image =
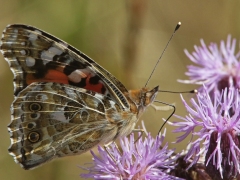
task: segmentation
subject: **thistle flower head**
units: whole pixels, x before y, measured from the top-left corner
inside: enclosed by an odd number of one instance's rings
[[[100,146],[98,147],[99,157],[91,151],[93,158],[93,163],[91,167],[81,167],[89,172],[86,174],[81,174],[81,177],[87,178],[104,179],[124,179],[139,180],[152,179],[150,180],[159,179],[168,180],[181,179],[176,177],[169,175],[170,170],[174,168],[174,164],[178,156],[171,157],[175,151],[167,149],[167,144],[163,145],[163,141],[165,136],[165,132],[162,136],[157,136],[155,140],[150,134],[144,139],[142,137],[134,144],[134,134],[131,134],[129,139],[126,137],[120,140],[120,145],[122,152],[119,151],[117,147],[113,144],[108,148],[108,150],[112,157]]]
[[[178,138],[177,142],[179,142],[186,138],[190,134],[198,139],[192,140],[189,145],[189,149],[185,158],[187,160],[192,159],[192,163],[190,166],[196,163],[202,154],[205,158],[205,164],[210,175],[218,173],[221,178],[223,177],[228,179],[231,177],[235,177],[240,171],[239,161],[240,159],[239,138],[240,128],[240,108],[239,93],[238,89],[231,88],[229,89],[226,88],[222,93],[215,91],[213,101],[209,96],[207,88],[203,85],[203,92],[198,94],[197,95],[197,101],[191,98],[191,106],[187,104],[182,96],[182,100],[186,108],[189,113],[186,117],[176,116],[183,121],[172,123],[172,125],[179,127],[173,132],[184,132],[184,134]],[[197,131],[197,127],[201,127],[199,131]]]
[[[188,70],[185,74],[189,76],[190,80],[178,80],[183,83],[200,84],[205,84],[209,92],[213,92],[217,90],[221,92],[225,87],[229,87],[233,86],[240,89],[240,61],[239,63],[240,57],[240,51],[235,54],[236,44],[236,39],[231,40],[231,36],[229,35],[226,42],[222,41],[221,40],[220,47],[215,43],[212,43],[207,47],[203,40],[201,40],[201,46],[194,46],[195,50],[191,55],[186,49],[185,52],[188,57],[195,65],[189,65]],[[199,90],[200,92],[204,89],[201,86]]]

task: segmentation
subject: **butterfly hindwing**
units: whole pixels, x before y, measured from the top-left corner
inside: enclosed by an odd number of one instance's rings
[[[12,144],[8,151],[14,156],[16,162],[18,162],[26,169],[32,168],[56,157],[69,155],[80,154],[90,149],[98,143],[107,141],[117,135],[116,123],[119,123],[118,119],[105,115],[108,114],[115,114],[119,113],[120,107],[114,102],[105,96],[80,88],[75,88],[71,86],[57,83],[33,83],[18,94],[12,106],[12,121],[8,126],[11,137]],[[108,122],[111,118],[112,123]]]

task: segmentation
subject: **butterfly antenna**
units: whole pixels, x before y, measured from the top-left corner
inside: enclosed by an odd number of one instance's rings
[[[180,23],[179,21],[175,28],[173,33],[172,34],[165,47],[162,53],[154,67],[153,70],[150,75],[144,87],[146,87],[152,76],[157,66],[166,50],[171,40],[175,34],[178,29],[179,29],[181,25],[181,21]]]
[[[172,117],[175,112],[176,108],[174,105],[163,102],[158,100],[154,100],[154,102],[160,103],[171,107],[173,108],[173,111],[172,112],[165,121],[160,128],[158,132],[158,136],[159,135],[162,129],[170,118]],[[192,93],[194,94],[199,92],[195,89],[194,90],[186,91],[178,91],[180,92],[174,91],[160,90],[157,92],[161,92],[174,93],[179,93],[177,94],[184,93]]]
[[[193,90],[187,91],[174,91],[162,90],[158,90],[158,92],[164,92],[171,93],[175,93],[179,94],[182,93],[180,94],[187,93],[194,94],[198,93],[198,90],[194,89]]]

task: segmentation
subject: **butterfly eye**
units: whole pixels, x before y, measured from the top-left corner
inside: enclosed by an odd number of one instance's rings
[[[33,112],[40,111],[42,109],[41,105],[38,103],[31,103],[29,107],[30,111],[35,111]]]
[[[40,134],[37,132],[30,132],[27,137],[27,138],[30,142],[35,143],[39,141],[40,139]]]

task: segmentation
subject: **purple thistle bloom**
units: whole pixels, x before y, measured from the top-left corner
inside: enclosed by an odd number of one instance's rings
[[[212,43],[207,47],[203,40],[201,38],[201,46],[194,46],[195,50],[191,55],[186,49],[185,53],[192,62],[197,65],[188,65],[188,72],[184,73],[191,79],[189,80],[178,80],[181,82],[191,84],[205,84],[209,92],[213,92],[217,90],[221,92],[225,87],[233,87],[240,88],[240,71],[239,73],[240,65],[239,61],[240,59],[240,51],[235,54],[236,43],[236,39],[231,40],[230,34],[227,39],[227,42],[221,41],[219,49],[217,43]],[[200,92],[204,89],[201,86],[199,90]]]
[[[184,134],[178,138],[177,142],[184,140],[190,133],[192,136],[191,141],[188,147],[188,151],[185,158],[186,161],[192,160],[191,166],[199,161],[200,156],[204,156],[208,174],[213,177],[217,176],[221,179],[229,179],[237,176],[240,172],[240,167],[239,163],[240,157],[239,141],[240,127],[240,123],[239,119],[240,115],[240,99],[239,90],[232,88],[226,89],[220,93],[217,90],[214,94],[213,102],[209,95],[207,88],[203,85],[203,92],[198,94],[197,95],[197,102],[193,98],[190,100],[191,106],[188,105],[181,95],[181,98],[189,114],[185,117],[175,116],[183,121],[171,123],[171,124],[179,127],[173,132],[184,132]],[[198,132],[195,128],[201,129]],[[194,136],[197,140],[192,140]]]
[[[110,145],[108,149],[113,158],[111,158],[107,152],[100,146],[98,146],[98,149],[100,157],[99,157],[91,151],[93,158],[93,165],[90,167],[80,167],[90,172],[86,174],[81,174],[81,177],[85,178],[104,179],[122,179],[143,180],[147,179],[156,180],[162,179],[163,180],[170,180],[181,179],[168,174],[174,167],[175,162],[179,155],[173,156],[174,150],[168,150],[166,143],[163,147],[163,142],[165,135],[165,131],[164,134],[155,138],[157,139],[152,138],[150,134],[143,140],[142,136],[135,144],[134,136],[133,132],[128,140],[127,136],[120,140],[120,146],[123,152],[119,152],[118,148],[114,144]]]

